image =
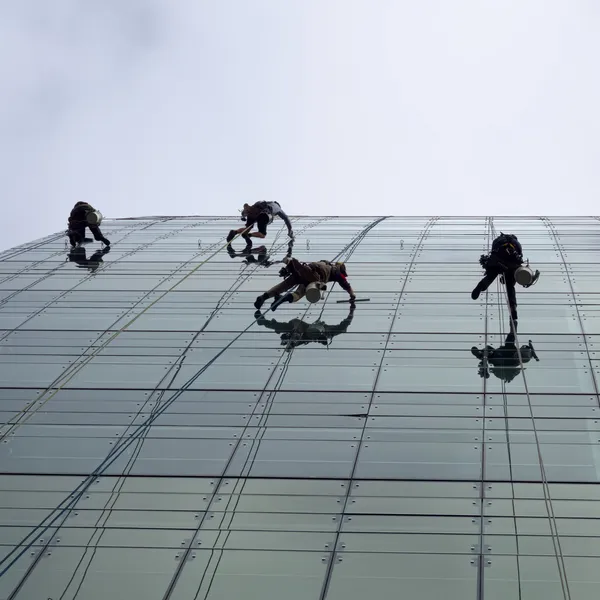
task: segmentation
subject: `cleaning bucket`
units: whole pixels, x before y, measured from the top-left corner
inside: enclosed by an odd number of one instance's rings
[[[515,279],[518,284],[525,287],[531,285],[534,279],[534,272],[528,265],[517,267],[515,274]]]
[[[312,282],[307,285],[305,294],[307,299],[311,303],[315,303],[319,301],[322,296],[322,292],[326,289],[325,285],[318,282]]]
[[[94,226],[98,226],[101,224],[102,220],[102,214],[99,210],[95,210],[87,213],[86,217],[87,221],[88,224]]]

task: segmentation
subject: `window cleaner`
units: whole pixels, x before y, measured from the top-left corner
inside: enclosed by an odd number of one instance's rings
[[[88,227],[96,240],[103,242],[106,246],[110,246],[110,241],[104,237],[99,227],[102,220],[102,214],[88,203],[80,201],[76,203],[72,210],[68,219],[68,229],[67,233],[71,246],[74,247],[82,243],[86,240],[85,235],[85,228]]]
[[[288,236],[293,239],[294,237],[291,223],[287,215],[282,209],[278,202],[271,202],[261,201],[252,205],[244,204],[241,216],[241,220],[245,221],[245,226],[239,229],[230,231],[227,237],[227,242],[231,242],[236,235],[241,233],[248,247],[252,246],[252,237],[261,238],[265,238],[267,234],[267,226],[272,222],[275,217],[280,217],[286,225],[288,230]],[[251,233],[247,231],[248,227],[252,228],[255,224],[259,230]]]
[[[356,299],[353,289],[347,280],[347,274],[345,264],[341,262],[332,262],[324,260],[315,262],[303,263],[294,258],[285,257],[283,261],[287,265],[279,271],[280,277],[285,277],[284,281],[257,297],[254,303],[255,308],[259,310],[268,298],[275,298],[270,310],[275,310],[284,302],[296,302],[305,296],[311,302],[316,302],[321,299],[328,282],[338,283],[349,295],[352,305]],[[296,289],[291,293],[287,292],[296,286]],[[282,296],[285,292],[289,293]]]
[[[512,234],[501,233],[492,243],[492,248],[490,254],[481,256],[479,262],[485,270],[485,275],[471,293],[472,300],[476,300],[482,292],[486,290],[497,277],[501,276],[501,282],[505,284],[510,306],[511,315],[514,320],[518,320],[515,286],[516,282],[525,287],[530,287],[538,281],[540,271],[533,272],[529,267],[529,263],[523,265],[522,247],[516,236]]]

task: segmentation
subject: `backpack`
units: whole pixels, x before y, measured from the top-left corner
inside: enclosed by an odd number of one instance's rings
[[[268,203],[265,201],[260,201],[255,203],[249,207],[246,213],[246,217],[255,221],[261,213],[265,213],[270,214]]]
[[[518,255],[520,245],[516,236],[512,234],[505,234],[501,232],[497,238],[493,240],[491,250],[492,254],[498,254],[507,256]]]

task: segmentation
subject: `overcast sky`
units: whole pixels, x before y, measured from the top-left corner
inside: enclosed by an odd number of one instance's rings
[[[233,214],[244,201],[278,200],[289,214],[598,214],[600,147],[600,2],[593,0],[7,0],[0,2],[0,187],[2,210],[0,249],[61,230],[75,201],[88,200],[108,217],[156,214]]]

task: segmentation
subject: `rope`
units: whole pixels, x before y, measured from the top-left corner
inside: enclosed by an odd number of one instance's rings
[[[290,352],[283,352],[280,356],[271,375],[265,385],[257,404],[262,401],[262,397],[265,393],[271,379],[276,372],[276,368],[283,364],[282,369],[276,379],[273,389],[265,403],[265,407],[261,415],[261,421],[270,414],[270,410],[273,404],[273,399],[280,387],[285,377],[288,368],[292,359],[294,348],[291,348]],[[163,597],[163,600],[168,600],[177,582],[188,555],[192,551],[191,543],[186,549],[181,557],[180,564],[173,576],[169,585]],[[372,223],[357,234],[350,243],[349,246],[355,241],[362,238],[377,223]],[[191,536],[191,540],[193,540],[204,523],[205,515],[200,521],[196,529],[196,533]],[[251,449],[239,474],[241,474],[250,460],[252,454]],[[223,469],[219,479],[222,480],[229,467],[229,462]],[[251,444],[259,443],[262,438],[257,435]],[[215,485],[214,489],[213,496],[217,494],[219,485]],[[243,432],[239,437],[238,444],[243,440]],[[304,313],[306,315],[310,307],[307,307]],[[240,492],[235,507],[239,503]],[[235,450],[231,455],[230,459],[235,455]],[[242,484],[242,491],[245,483]],[[212,579],[208,587],[212,584]]]
[[[166,296],[170,292],[179,286],[200,268],[215,256],[229,244],[229,241],[225,245],[221,246],[205,259],[201,261],[188,273],[181,279],[166,290],[144,308],[119,329],[112,334],[108,339],[94,349],[91,354],[87,355],[83,361],[79,363],[69,373],[58,379],[60,383],[53,392],[41,401],[37,400],[38,406],[33,410],[28,410],[34,402],[22,410],[17,419],[24,417],[0,435],[0,441],[4,439],[19,427],[24,424],[53,398],[101,351],[109,345],[112,341],[133,324],[151,308]],[[250,226],[233,238],[235,239],[248,231]]]
[[[392,317],[384,348],[382,350],[381,358],[373,386],[365,413],[361,416],[364,420],[360,436],[356,441],[357,449],[352,466],[342,506],[340,512],[341,517],[346,514],[352,488],[352,482],[354,481],[361,449],[366,435],[368,416],[372,407],[386,351],[389,345],[395,320],[402,302],[402,296],[409,280],[410,274],[425,239],[430,230],[437,221],[437,217],[432,217],[424,226],[420,236],[415,244],[409,265],[401,287],[397,304]],[[336,553],[331,553],[318,600],[323,600],[327,598],[335,564],[333,558]],[[338,547],[342,529],[343,519],[340,517],[331,546],[334,549]]]
[[[96,478],[102,474],[133,442],[143,436],[155,420],[160,416],[221,356],[257,322],[253,320],[246,328],[237,335],[222,349],[189,379],[163,405],[150,415],[145,422],[135,427],[134,431],[126,438],[121,438],[96,469],[89,475],[47,516],[22,539],[5,557],[0,560],[0,577],[6,574],[10,569],[34,544],[36,539],[47,532],[62,517],[62,521],[56,525],[56,530],[61,527],[73,508]],[[203,264],[209,260],[220,250],[224,248],[226,244],[201,263],[183,279],[169,289],[152,304],[154,304],[183,281]],[[11,597],[15,595],[23,584],[38,561],[34,561],[22,578],[18,586],[14,589]],[[107,343],[143,314],[140,313],[112,337]],[[327,219],[320,219],[313,223],[306,226],[303,231]],[[63,382],[57,392],[69,381]],[[246,228],[240,235],[250,228]]]
[[[544,495],[544,500],[549,522],[554,552],[557,563],[563,596],[565,600],[571,600],[571,594],[567,576],[565,563],[558,531],[552,499],[542,455],[541,446],[532,404],[526,377],[524,363],[522,358],[515,320],[513,318],[510,303],[505,285],[504,295],[509,315],[511,328],[513,329],[515,337],[515,342],[524,384],[535,441],[542,479],[542,487]],[[492,221],[492,231],[495,238],[496,235],[495,228]],[[499,289],[502,290],[502,283],[498,282]]]

